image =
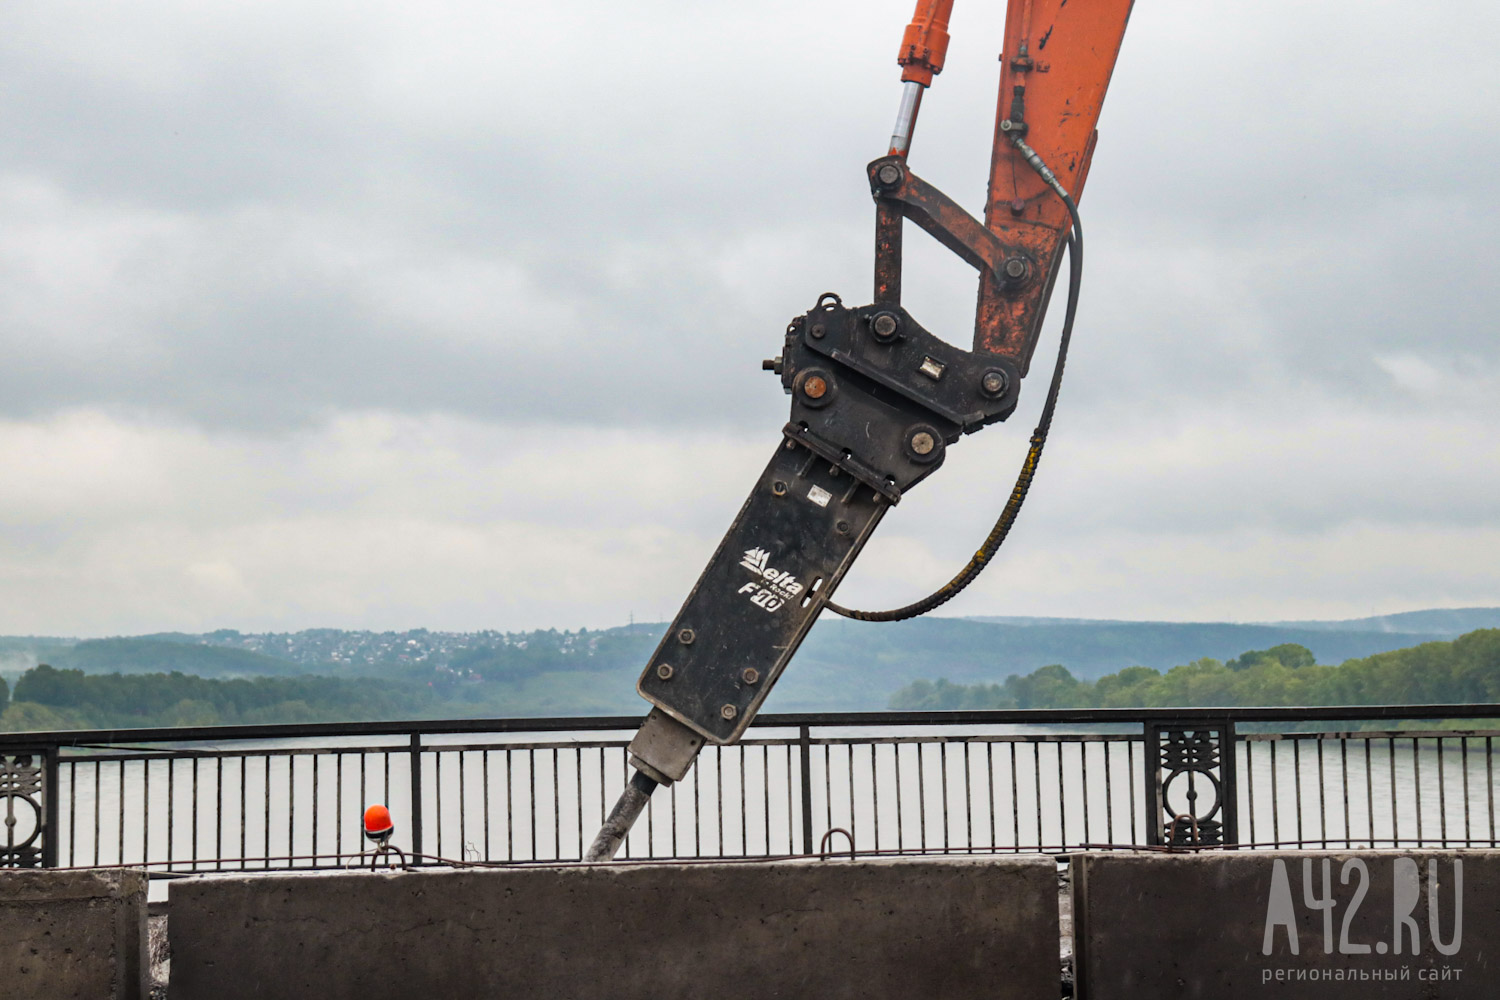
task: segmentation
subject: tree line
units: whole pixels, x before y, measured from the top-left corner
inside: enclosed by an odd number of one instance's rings
[[[370,721],[410,717],[431,705],[435,699],[429,688],[378,679],[355,680],[314,676],[218,680],[176,672],[148,674],[94,674],[42,664],[24,673],[17,681],[8,705],[1,699],[0,731],[292,723],[322,721]]]
[[[1286,644],[1247,653],[1226,662],[1207,657],[1163,671],[1136,665],[1090,682],[1073,676],[1064,666],[1055,664],[996,683],[957,684],[944,680],[919,680],[900,689],[890,698],[892,710],[1028,709],[1095,707],[1180,707],[1307,706],[1458,703],[1479,704],[1500,702],[1500,628],[1473,631],[1452,641],[1433,642],[1322,666],[1304,645]]]

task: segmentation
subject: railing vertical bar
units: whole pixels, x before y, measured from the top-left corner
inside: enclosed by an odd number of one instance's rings
[[[918,806],[918,816],[920,836],[920,847],[925,851],[927,845],[925,801],[925,759],[924,752],[926,744],[920,742],[916,744],[917,752],[918,792],[919,797]]]
[[[239,866],[241,871],[245,869],[247,863],[243,860],[247,855],[248,809],[246,796],[247,770],[247,759],[244,755],[239,758],[239,807],[238,814],[239,818],[240,836],[239,856],[241,860]]]
[[[141,809],[142,816],[143,838],[141,862],[145,864],[149,863],[150,813],[150,769],[151,760],[146,759],[142,761],[143,773],[143,795]]]
[[[1013,840],[1012,847],[1014,851],[1018,851],[1020,846],[1019,821],[1019,792],[1017,762],[1017,744],[1013,741],[1008,744],[1010,766],[1013,821]]]
[[[1343,802],[1343,814],[1345,846],[1352,848],[1352,831],[1351,826],[1349,792],[1348,788],[1349,776],[1347,746],[1347,737],[1340,737],[1341,773],[1341,790]]]
[[[93,762],[94,783],[93,864],[97,867],[100,863],[101,817],[101,805],[102,781],[101,777],[102,763],[97,759]]]
[[[852,842],[858,837],[857,814],[855,799],[855,782],[853,758],[854,754],[852,741],[846,743],[849,813],[849,829]]]
[[[1115,833],[1113,824],[1112,793],[1112,750],[1114,743],[1106,740],[1103,745],[1105,784],[1106,827],[1105,836],[1107,842],[1114,842]]]
[[[461,750],[457,752],[458,758],[458,835],[459,845],[458,859],[467,860],[468,845],[466,824],[467,802],[467,781],[466,776],[468,752]]]
[[[588,845],[584,839],[582,756],[582,747],[574,748],[575,769],[575,795],[577,820],[578,856],[580,861]]]
[[[904,826],[902,810],[901,750],[904,745],[897,743],[892,745],[894,766],[896,805],[897,850],[904,850]]]
[[[195,870],[198,866],[199,812],[199,757],[195,756],[192,760],[192,820],[191,847],[192,859],[189,867]]]
[[[1087,765],[1088,743],[1079,742],[1081,773],[1081,784],[1083,835],[1081,843],[1090,843],[1089,804],[1089,789]],[[1059,744],[1059,754],[1061,754],[1061,744]],[[1064,838],[1063,847],[1068,842]],[[1230,752],[1234,752],[1232,746]]]
[[[411,804],[412,849],[416,863],[421,863],[424,852],[423,831],[423,815],[424,811],[422,777],[422,743],[420,734],[413,731],[410,735],[408,749],[410,794]],[[387,753],[387,770],[389,766],[389,757]]]
[[[792,854],[797,852],[796,817],[797,784],[794,771],[792,745],[787,743],[784,747],[787,773],[787,853]],[[698,845],[700,823],[698,774],[694,772],[695,852],[701,857],[701,849]]]
[[[1328,845],[1328,833],[1326,813],[1326,782],[1324,756],[1325,738],[1316,738],[1317,754],[1318,792],[1321,842],[1321,846],[1326,849]]]
[[[506,766],[506,810],[507,860],[515,861],[514,838],[513,782],[512,765],[512,751],[509,747],[504,750]],[[601,796],[605,781],[605,771],[604,752],[601,748],[601,761],[600,778]]]
[[[939,742],[939,767],[941,791],[943,838],[943,853],[948,853],[950,849],[950,838],[949,779],[946,748],[948,744],[946,740]]]
[[[1492,848],[1497,845],[1494,804],[1495,800],[1495,786],[1493,772],[1493,754],[1492,737],[1486,736],[1486,771],[1488,794],[1488,817]]]
[[[554,814],[554,858],[561,861],[561,848],[560,831],[561,827],[560,798],[561,783],[560,774],[560,751],[555,746],[551,751],[551,771],[554,790],[553,798]]]
[[[323,755],[317,754],[309,757],[312,774],[311,810],[312,814],[311,827],[311,864],[316,867],[318,863],[318,827],[320,798],[318,793],[320,772],[320,766]],[[288,853],[298,853],[294,850]]]
[[[974,847],[972,813],[972,786],[970,743],[966,740],[963,744],[965,799],[966,847],[969,853],[973,853]]]
[[[746,753],[744,745],[736,747],[737,751],[739,778],[741,841],[741,855],[748,855],[748,805],[746,769]]]
[[[60,827],[62,823],[62,813],[60,799],[60,747],[53,745],[42,750],[43,790],[42,815],[38,819],[42,829],[41,853],[40,862],[43,867],[55,867],[59,866]]]
[[[442,774],[445,752],[434,746],[430,751],[434,761],[434,833],[433,853],[442,857],[444,851],[443,842]]]
[[[1371,742],[1370,738],[1363,738],[1362,742],[1364,746],[1364,764],[1367,792],[1367,813],[1370,848],[1374,850],[1375,842],[1374,811],[1373,798],[1373,784]]]
[[[720,857],[727,856],[724,844],[723,821],[723,748],[717,745],[714,749],[717,834],[717,850]],[[810,840],[811,819],[810,810],[804,813],[804,822]],[[804,801],[810,801],[810,790],[806,790]],[[804,779],[808,773],[806,764],[804,764]],[[807,853],[811,853],[810,848]]]
[[[1060,822],[1059,831],[1059,846],[1067,846],[1066,805],[1064,745],[1061,741],[1054,744],[1056,755],[1058,783],[1058,798]]]
[[[1306,841],[1304,836],[1303,817],[1304,810],[1301,789],[1300,748],[1302,741],[1299,737],[1293,740],[1294,784],[1294,800],[1296,808],[1297,827],[1296,825],[1298,848],[1305,847]]]
[[[1468,752],[1468,736],[1461,736],[1460,741],[1464,821],[1464,847],[1471,846],[1472,836],[1469,785]]]
[[[122,760],[118,762],[118,796],[117,801],[118,821],[117,844],[117,861],[123,866],[125,862],[125,844],[124,839],[126,806],[125,783],[125,774],[126,762]]]
[[[167,822],[166,871],[173,870],[174,850],[175,802],[175,774],[177,759],[170,756],[166,759],[167,773]]]
[[[770,836],[771,826],[770,804],[771,790],[771,784],[769,774],[769,745],[762,745],[763,804],[763,820],[765,840],[765,853],[768,855],[772,853]]]
[[[872,817],[872,846],[874,850],[880,850],[879,822],[878,773],[877,746],[872,741],[869,745],[871,765]]]
[[[288,765],[288,825],[287,857],[286,867],[292,867],[293,863],[290,857],[296,853],[295,848],[294,828],[295,818],[295,774],[296,756],[288,754],[286,758]]]
[[[492,750],[487,748],[482,751],[481,762],[483,822],[482,827],[484,844],[482,858],[486,861],[492,861],[490,784],[489,769],[489,762]],[[580,777],[579,788],[579,801],[580,823],[582,814],[582,786]],[[580,752],[580,776],[581,774],[581,749]]]
[[[824,802],[825,806],[825,820],[824,833],[833,826],[832,809],[831,774],[832,767],[830,746],[826,742],[822,747],[822,768],[825,786]]]
[[[1279,768],[1277,762],[1277,750],[1280,743],[1279,737],[1268,745],[1270,749],[1272,813],[1272,841],[1279,845],[1280,841],[1279,824]]]
[[[986,757],[987,790],[989,821],[989,846],[993,849],[998,846],[998,836],[996,824],[995,797],[996,799],[993,753],[993,740],[986,739],[985,743]]]
[[[1399,821],[1397,807],[1397,793],[1395,743],[1395,738],[1391,737],[1387,739],[1390,781],[1392,833],[1391,846],[1395,847],[1399,846]]]
[[[77,762],[70,760],[68,764],[68,801],[69,805],[68,836],[68,865],[74,867],[77,863],[76,838],[76,807],[78,795],[77,784]],[[55,790],[48,789],[49,794],[57,794]]]
[[[1244,743],[1246,754],[1246,769],[1247,809],[1249,814],[1248,835],[1248,841],[1252,843],[1256,842],[1255,825],[1256,816],[1254,790],[1254,775],[1255,771],[1253,753],[1254,743],[1246,739]]]
[[[670,849],[672,857],[678,857],[677,842],[678,809],[677,804],[677,794],[678,782],[674,782],[670,787]]]
[[[1439,815],[1441,845],[1446,849],[1448,840],[1447,831],[1446,798],[1445,761],[1445,749],[1443,737],[1438,737],[1435,741],[1437,754],[1438,772]]]
[[[1032,742],[1034,773],[1034,787],[1037,799],[1036,807],[1037,827],[1037,837],[1036,844],[1039,848],[1044,844],[1045,838],[1042,827],[1041,777],[1040,760],[1040,744]]]
[[[1419,847],[1424,844],[1422,807],[1421,803],[1420,754],[1419,741],[1418,737],[1412,737],[1413,769],[1416,800],[1416,812],[1417,842]]]
[[[1136,843],[1137,817],[1137,799],[1135,783],[1137,774],[1134,759],[1134,740],[1126,742],[1127,752],[1128,795],[1130,823],[1130,843]]]
[[[528,749],[528,774],[529,796],[528,803],[530,860],[535,861],[540,860],[540,853],[537,843],[537,793],[536,770],[536,752],[534,747]],[[651,813],[648,806],[647,816],[648,828],[651,820]],[[628,767],[624,769],[628,772]]]
[[[804,725],[800,727],[798,740],[800,760],[801,809],[802,831],[802,854],[811,855],[813,848],[811,759],[810,726]]]
[[[269,860],[271,852],[270,841],[271,819],[271,758],[269,754],[262,755],[263,765],[264,819],[262,860],[262,868],[269,868]]]
[[[694,825],[694,857],[702,857],[701,782],[702,766],[694,769],[691,774],[693,797]],[[790,846],[793,842],[792,826],[794,813],[793,804],[794,787],[790,748],[788,748],[787,760],[788,774],[787,792],[788,796],[788,832],[789,854],[794,849]]]

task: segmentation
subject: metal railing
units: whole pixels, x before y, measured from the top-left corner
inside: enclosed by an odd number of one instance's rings
[[[1408,729],[1415,721],[1500,718],[1500,706],[1385,706],[1305,709],[1159,709],[766,715],[736,747],[707,747],[687,779],[659,792],[623,847],[621,858],[744,858],[816,854],[829,831],[840,830],[839,853],[1064,853],[1090,847],[1210,846],[1409,847],[1496,846],[1494,752],[1499,730]],[[370,801],[388,804],[398,824],[396,842],[418,863],[577,862],[630,771],[624,748],[639,721],[632,717],[199,728],[0,735],[0,866],[145,866],[156,874],[339,867],[361,861],[360,812]]]

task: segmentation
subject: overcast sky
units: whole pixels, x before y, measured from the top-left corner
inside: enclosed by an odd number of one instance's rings
[[[599,627],[674,614],[778,439],[787,400],[758,362],[776,352],[785,323],[826,291],[868,298],[873,217],[862,166],[884,152],[900,91],[894,54],[911,0],[450,2],[18,0],[0,8],[0,634],[92,635],[202,629]],[[1500,8],[1490,2],[1412,3],[1142,0],[1135,8],[1101,121],[1101,138],[1082,205],[1090,254],[1068,378],[1042,473],[1001,560],[945,613],[1244,620],[1365,615],[1430,606],[1500,604],[1500,287],[1496,271]],[[1043,393],[1050,338],[1014,420],[970,439],[889,517],[838,596],[861,606],[914,599],[946,579],[978,544],[1008,491]],[[959,0],[947,68],[925,101],[912,166],[975,213],[983,202],[1004,4]],[[973,271],[912,229],[905,302],[929,329],[964,344],[972,329]]]

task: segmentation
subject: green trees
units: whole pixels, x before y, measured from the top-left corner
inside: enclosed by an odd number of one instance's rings
[[[16,683],[13,700],[0,717],[0,730],[182,726],[320,721],[350,721],[413,717],[434,701],[429,688],[387,680],[367,679],[353,680],[315,676],[221,680],[207,679],[178,672],[147,674],[94,674],[42,664],[25,673]]]
[[[1248,651],[1224,664],[1208,657],[1162,671],[1140,666],[1130,667],[1092,682],[1077,680],[1062,666],[1050,665],[1023,676],[1011,676],[1001,684],[955,685],[943,680],[916,682],[898,691],[889,704],[896,709],[1126,707],[1190,706],[1298,706],[1384,704],[1500,703],[1500,629],[1477,630],[1450,642],[1433,642],[1344,662],[1338,666],[1317,665],[1310,650],[1297,644],[1282,644],[1267,650]]]

